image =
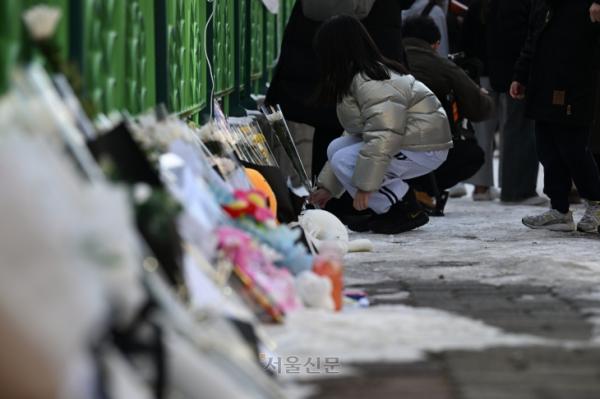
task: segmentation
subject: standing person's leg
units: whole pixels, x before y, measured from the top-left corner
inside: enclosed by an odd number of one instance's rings
[[[490,188],[494,186],[494,172],[493,163],[494,141],[494,136],[498,126],[498,117],[496,112],[492,117],[485,121],[477,123],[473,123],[476,138],[479,145],[483,150],[485,155],[485,160],[483,165],[476,174],[466,181],[469,183],[475,186],[473,198],[477,200],[489,200],[493,199]],[[496,100],[498,95],[491,90],[491,86],[488,77],[481,77],[481,86],[487,89]]]
[[[564,159],[559,147],[561,141],[559,136],[565,133],[558,127],[552,123],[536,121],[536,144],[539,159],[544,168],[544,193],[551,199],[551,208],[563,213],[567,213],[570,207],[568,197],[571,187],[571,177],[568,166]]]
[[[491,199],[491,195],[487,198],[484,194],[489,193],[490,187],[494,186],[493,154],[494,148],[494,132],[497,125],[495,118],[481,123],[474,124],[475,133],[478,144],[484,152],[484,162],[481,168],[469,179],[465,182],[475,185],[474,199],[479,199],[483,200],[487,199]],[[482,194],[481,196],[476,194]]]
[[[484,152],[485,161],[483,165],[467,182],[476,186],[476,187],[487,188],[493,186],[493,134],[489,132],[492,131],[496,125],[492,120],[474,124],[475,134],[478,143]]]
[[[343,132],[343,129],[338,129],[326,127],[315,127],[313,139],[312,158],[312,173],[313,177],[318,176],[327,161],[327,149],[330,143],[335,139],[341,136]]]
[[[591,149],[595,159],[597,165],[600,172],[600,126],[595,126],[594,126],[591,131]],[[600,120],[599,121],[595,122],[599,125],[600,125]],[[599,114],[599,119],[600,119],[600,115]]]
[[[536,151],[535,122],[525,117],[525,101],[513,99],[504,92],[500,98],[504,110],[501,146],[501,198],[502,202],[518,202],[538,196],[536,191],[539,167],[538,157]]]
[[[597,165],[600,172],[600,126],[594,125],[591,131],[591,149],[595,159]],[[600,125],[600,114],[595,124]]]
[[[522,220],[525,225],[531,228],[538,229],[545,229],[557,231],[575,231],[575,226],[572,214],[569,210],[569,202],[568,198],[571,187],[571,176],[568,164],[566,163],[559,147],[562,139],[558,136],[566,134],[561,129],[554,124],[540,121],[536,121],[536,144],[538,156],[540,161],[544,167],[544,192],[550,198],[552,209],[539,215],[527,216]]]
[[[557,135],[558,148],[559,148],[563,161],[567,166],[571,176],[582,198],[593,201],[600,201],[600,174],[589,145],[590,139],[589,127],[577,128],[558,126],[556,129],[560,129],[562,134]]]
[[[586,200],[586,211],[582,219],[578,224],[578,230],[589,233],[597,231],[600,224],[600,174],[593,155],[590,148],[590,129],[587,127],[578,127],[556,126],[563,133],[557,136],[557,142],[563,161],[567,166],[571,177],[574,182],[581,197]]]
[[[315,128],[306,124],[291,121],[287,121],[288,126],[292,135],[295,144],[308,176],[311,176],[312,172],[312,157],[313,139]]]

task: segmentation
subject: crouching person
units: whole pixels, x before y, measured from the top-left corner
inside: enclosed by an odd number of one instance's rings
[[[384,58],[360,22],[353,17],[337,16],[325,23],[316,34],[315,45],[321,69],[319,100],[325,102],[336,102],[338,118],[346,131],[343,136],[333,141],[328,148],[328,163],[320,173],[318,187],[309,200],[321,208],[333,197],[340,197],[346,190],[353,199],[354,209],[359,212],[354,222],[348,226],[355,231],[370,231],[383,234],[395,234],[414,229],[427,223],[428,217],[418,204],[406,180],[432,172],[446,160],[452,141],[448,120],[441,104],[431,91],[407,72],[403,66]]]

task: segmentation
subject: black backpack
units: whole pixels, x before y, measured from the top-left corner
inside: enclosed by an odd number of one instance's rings
[[[444,98],[440,98],[443,107],[446,112],[450,126],[453,140],[455,142],[458,140],[464,141],[469,140],[475,140],[475,133],[471,122],[462,115],[461,114],[453,91],[450,91]]]

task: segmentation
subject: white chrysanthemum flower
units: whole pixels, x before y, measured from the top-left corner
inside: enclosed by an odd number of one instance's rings
[[[236,168],[236,164],[231,160],[226,158],[222,158],[216,157],[213,160],[214,163],[221,172],[226,175],[230,175],[235,169]]]
[[[136,183],[133,187],[133,197],[136,204],[142,204],[146,202],[150,198],[152,194],[152,187],[145,183]]]
[[[60,8],[44,5],[40,5],[32,7],[23,13],[23,19],[28,30],[31,36],[34,40],[43,40],[51,38],[54,34],[62,14]]]
[[[274,14],[278,14],[280,9],[280,1],[278,0],[262,0],[263,3],[270,13]]]

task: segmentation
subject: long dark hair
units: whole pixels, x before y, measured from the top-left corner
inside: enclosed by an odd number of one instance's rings
[[[335,16],[327,21],[320,27],[315,36],[314,45],[320,67],[320,79],[316,100],[325,103],[338,103],[349,94],[353,78],[360,73],[373,80],[385,80],[390,79],[390,69],[400,74],[408,74],[406,68],[399,63],[388,59],[383,56],[375,43],[363,25],[358,19],[348,16]]]

